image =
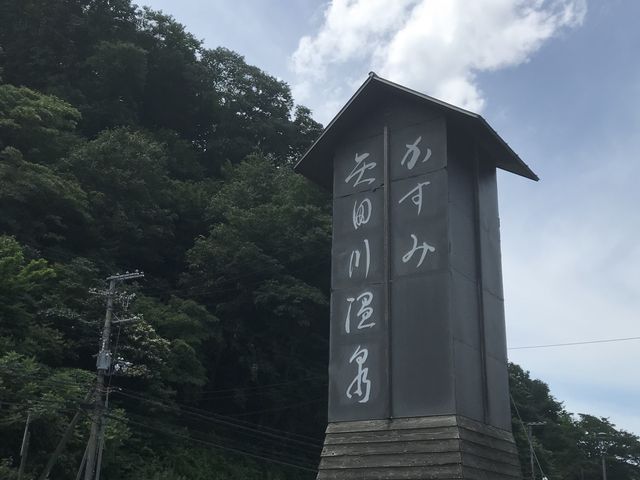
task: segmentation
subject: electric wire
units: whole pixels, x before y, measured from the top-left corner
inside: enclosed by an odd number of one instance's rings
[[[154,418],[142,415],[134,414],[127,411],[127,419],[109,413],[105,414],[106,418],[113,419],[129,426],[136,425],[145,428],[181,438],[216,447],[220,449],[242,454],[274,463],[305,468],[314,466],[310,464],[309,452],[304,452],[305,457],[288,455],[284,453],[272,452],[268,455],[263,452],[255,453],[224,445],[215,444],[212,442],[185,435],[181,435],[174,432],[155,427],[149,425],[150,420],[171,428],[175,428],[175,425],[170,425],[165,423],[159,422]],[[226,438],[221,438],[221,440],[231,441],[236,443],[240,442],[243,446],[247,445],[246,441],[238,439]],[[181,426],[188,428],[190,432],[205,434],[204,432],[190,428],[185,425]],[[89,419],[93,418],[84,408],[81,408],[82,413]],[[145,420],[141,422],[128,418],[128,417],[132,415]],[[257,444],[249,445],[258,450],[261,447]],[[314,458],[319,452],[318,447],[315,452]],[[276,454],[281,458],[273,458]]]
[[[232,276],[223,280],[224,283],[230,283],[264,273],[270,272],[274,268],[278,268],[282,269],[282,273],[289,274],[307,271],[311,268],[317,267],[330,262],[330,257],[325,257],[320,260],[312,263],[308,263],[303,267],[291,269],[287,269],[286,266],[279,262],[275,265],[268,268],[259,269],[240,275]],[[238,286],[222,288],[211,288],[200,285],[200,286],[169,288],[158,288],[150,286],[143,287],[143,291],[146,289],[156,293],[170,293],[181,294],[189,293],[195,295],[201,295],[215,293],[225,293],[239,290]],[[68,260],[79,258],[88,258],[68,253],[55,247],[38,247],[28,244],[24,244],[34,250],[40,255],[50,256],[51,251],[56,251],[61,252],[53,256],[64,257]],[[269,280],[268,278],[242,284],[243,286],[256,285]]]
[[[169,405],[149,399],[143,396],[137,395],[137,398],[143,401],[159,403],[167,408],[177,410],[175,411],[195,412],[206,416],[210,418],[219,419],[236,424],[238,424],[265,431],[269,431],[279,435],[286,435],[290,437],[296,437],[300,439],[310,441],[317,445],[321,445],[321,439],[297,433],[257,424],[233,417],[216,413],[182,404],[176,402],[175,405]],[[121,390],[125,390],[131,395],[139,394],[141,392],[135,392],[131,390],[118,388]]]
[[[187,429],[183,432],[191,437],[209,439],[219,442],[224,445],[259,454],[267,454],[271,457],[299,463],[315,462],[319,461],[321,447],[316,447],[307,451],[299,447],[284,444],[282,445],[275,444],[273,439],[257,438],[245,438],[243,434],[235,435],[236,432],[221,431],[216,429],[210,430],[191,426],[181,422],[171,423],[160,421],[155,417],[134,413],[127,411],[123,419],[131,419],[135,421],[150,425],[154,425],[159,428],[164,426],[171,431]]]
[[[534,458],[542,476],[544,478],[546,477],[545,473],[541,465],[531,439],[529,435],[527,434],[527,430],[524,422],[521,416],[513,396],[510,392],[510,398],[515,410],[517,416],[522,427]]]
[[[274,393],[273,389],[277,389],[280,387],[270,387],[272,388],[258,390],[248,391],[238,390],[231,394],[221,394],[205,395],[198,397],[202,400],[221,400],[232,399],[236,398],[240,395],[251,397],[256,397],[265,396]],[[325,387],[329,384],[326,380],[321,382],[318,382],[316,386],[321,387]],[[292,382],[291,385],[298,383],[303,383],[301,382]]]
[[[223,393],[234,392],[238,390],[252,390],[265,389],[282,386],[301,383],[317,379],[325,378],[327,375],[317,375],[297,380],[267,384],[260,385],[248,387],[243,387],[231,388],[215,390],[205,390],[200,393],[206,394],[209,393]]]
[[[205,401],[217,401],[233,399],[237,399],[241,395],[240,391],[238,394],[218,395],[208,396],[210,395],[200,397],[201,400]],[[242,396],[247,397],[258,398],[262,397],[263,398],[272,393],[274,393],[270,391],[256,391],[252,392],[248,392],[243,394]],[[317,385],[325,388],[328,384],[327,382],[323,382]],[[228,415],[234,415],[232,412]]]
[[[167,435],[201,444],[240,455],[264,461],[311,472],[315,472],[317,469],[311,468],[311,464],[305,465],[296,464],[279,459],[275,459],[265,455],[261,455],[222,445],[212,442],[165,430],[161,428],[154,427],[144,423],[123,419],[117,416],[108,414],[108,417],[116,421],[127,424],[135,425],[139,427],[155,431]]]
[[[6,426],[21,422],[23,422],[26,417],[24,414],[29,412],[29,409],[25,410],[22,410],[20,416],[16,416],[13,418],[9,418],[5,417],[0,419],[0,426]],[[51,413],[61,414],[59,413],[73,414],[77,412],[77,409],[61,408],[52,408],[48,411]],[[37,419],[33,417],[33,411],[31,411],[33,422]]]
[[[236,417],[241,417],[246,416],[263,413],[287,410],[294,409],[298,407],[305,406],[312,404],[319,403],[326,399],[323,397],[307,401],[276,407],[246,412],[242,412],[229,415]]]
[[[284,436],[288,437],[292,440],[302,441],[314,446],[322,446],[318,442],[318,438],[313,437],[288,431],[265,426],[204,410],[177,403],[172,405],[153,400],[137,394],[137,392],[121,387],[114,387],[118,390],[111,388],[111,393],[116,393],[132,397],[139,400],[149,403],[153,403],[159,406],[185,414],[192,414],[220,423],[225,422],[231,425],[237,425],[245,429],[252,429],[259,432],[267,432],[272,435]],[[69,381],[50,379],[52,378],[36,378],[49,386],[55,385],[88,387],[94,382],[88,382],[84,384]],[[36,372],[28,373],[17,371],[13,369],[6,369],[4,370],[21,377],[31,377],[47,374],[43,372]]]
[[[198,412],[190,412],[179,407],[165,404],[157,401],[123,392],[118,390],[114,390],[114,394],[136,399],[150,404],[154,404],[183,414],[188,415],[214,423],[231,427],[250,432],[257,433],[264,436],[277,439],[284,440],[282,435],[290,435],[293,433],[270,428],[262,430],[255,425],[251,426],[243,425],[231,418],[222,418],[218,415],[215,416],[203,414]],[[291,442],[316,448],[321,447],[321,444],[317,442],[317,438],[309,441],[303,439],[287,438],[286,440]]]
[[[215,426],[217,435],[224,436],[218,428],[219,428],[226,432],[230,431],[234,435],[239,435],[262,442],[269,442],[272,444],[277,444],[281,447],[296,451],[306,455],[315,455],[320,451],[321,447],[320,445],[311,444],[293,441],[289,438],[285,438],[275,435],[264,434],[266,432],[256,432],[256,431],[240,429],[237,425],[229,424],[222,424],[218,422],[212,422]],[[185,416],[188,419],[193,420],[193,417]],[[128,409],[127,414],[133,413]],[[224,430],[227,426],[231,430]],[[189,429],[193,428],[192,426],[188,426]],[[204,419],[209,421],[209,419]]]
[[[212,293],[224,293],[241,290],[238,286],[220,288],[210,287],[199,285],[199,286],[171,288],[158,288],[150,286],[142,287],[156,293],[189,293],[197,295]],[[317,267],[329,263],[330,258],[323,258],[322,260],[308,264],[301,268],[287,269],[281,263],[280,265],[283,269],[283,274],[293,274],[307,271],[311,268]],[[257,275],[269,272],[273,268],[265,268],[252,271],[245,274],[226,278],[221,283],[230,283]],[[270,280],[270,278],[265,278],[260,280],[256,280],[251,282],[243,282],[242,286],[244,287],[252,285],[256,285]]]
[[[19,408],[11,410],[7,413],[16,417],[10,421],[6,418],[0,418],[0,425],[7,425],[18,422],[23,420],[23,414],[30,412],[33,414],[36,408],[46,408],[48,413],[54,412],[61,413],[76,413],[78,408],[82,408],[83,399],[73,398],[64,398],[62,401],[54,399],[38,398],[26,398],[21,401],[17,402],[12,401],[0,400],[0,406],[9,405]],[[14,415],[19,413],[19,417]],[[75,408],[70,408],[72,406]],[[0,412],[2,412],[1,407]]]
[[[4,370],[6,372],[21,377],[34,378],[43,382],[54,384],[69,386],[85,387],[93,383],[93,379],[89,381],[82,379],[82,381],[78,381],[59,379],[50,378],[50,373],[46,372],[25,372],[9,367],[0,366],[0,371]]]
[[[640,336],[633,337],[629,337],[609,339],[600,339],[585,341],[580,341],[563,343],[549,344],[535,345],[525,346],[509,347],[508,350],[534,349],[543,348],[561,347],[581,345],[596,344],[607,343],[622,342],[629,341],[640,340]]]

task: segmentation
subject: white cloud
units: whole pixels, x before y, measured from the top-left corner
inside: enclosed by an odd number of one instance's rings
[[[345,76],[358,75],[361,80],[371,69],[389,79],[474,111],[482,110],[484,99],[475,81],[475,75],[479,72],[503,68],[523,63],[550,38],[563,29],[581,24],[586,12],[585,0],[404,0],[333,0],[326,8],[323,25],[315,35],[303,37],[291,58],[291,67],[295,76],[293,90],[297,100],[314,106],[323,121],[331,114],[319,101],[345,101],[349,93],[342,88]]]

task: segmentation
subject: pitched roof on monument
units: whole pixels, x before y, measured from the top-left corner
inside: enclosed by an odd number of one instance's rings
[[[332,190],[333,165],[332,158],[333,149],[342,136],[369,108],[384,99],[395,98],[419,102],[441,111],[447,119],[458,122],[476,137],[487,152],[497,168],[537,181],[538,177],[496,132],[481,115],[463,109],[382,78],[371,72],[365,81],[327,126],[319,137],[301,158],[295,167],[295,171],[304,175],[327,189]]]

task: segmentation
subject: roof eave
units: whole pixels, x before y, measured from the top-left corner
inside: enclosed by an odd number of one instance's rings
[[[446,115],[450,115],[465,119],[466,122],[475,123],[480,132],[488,135],[490,143],[495,154],[496,167],[535,181],[540,179],[487,122],[482,116],[447,103],[416,91],[382,78],[371,72],[368,77],[325,128],[322,133],[303,155],[294,167],[295,171],[313,180],[328,190],[332,190],[332,180],[330,175],[318,177],[317,170],[315,164],[322,161],[323,150],[329,148],[325,144],[334,127],[340,120],[366,88],[374,81],[398,91],[413,96],[442,108]],[[501,162],[501,158],[507,159]]]

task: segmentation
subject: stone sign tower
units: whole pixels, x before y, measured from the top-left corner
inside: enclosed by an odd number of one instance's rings
[[[536,180],[536,176],[481,117],[371,74],[295,167],[298,172],[333,192],[332,296],[331,301],[329,387],[329,423],[317,479],[517,479],[522,478],[511,430],[497,198],[496,167]]]

